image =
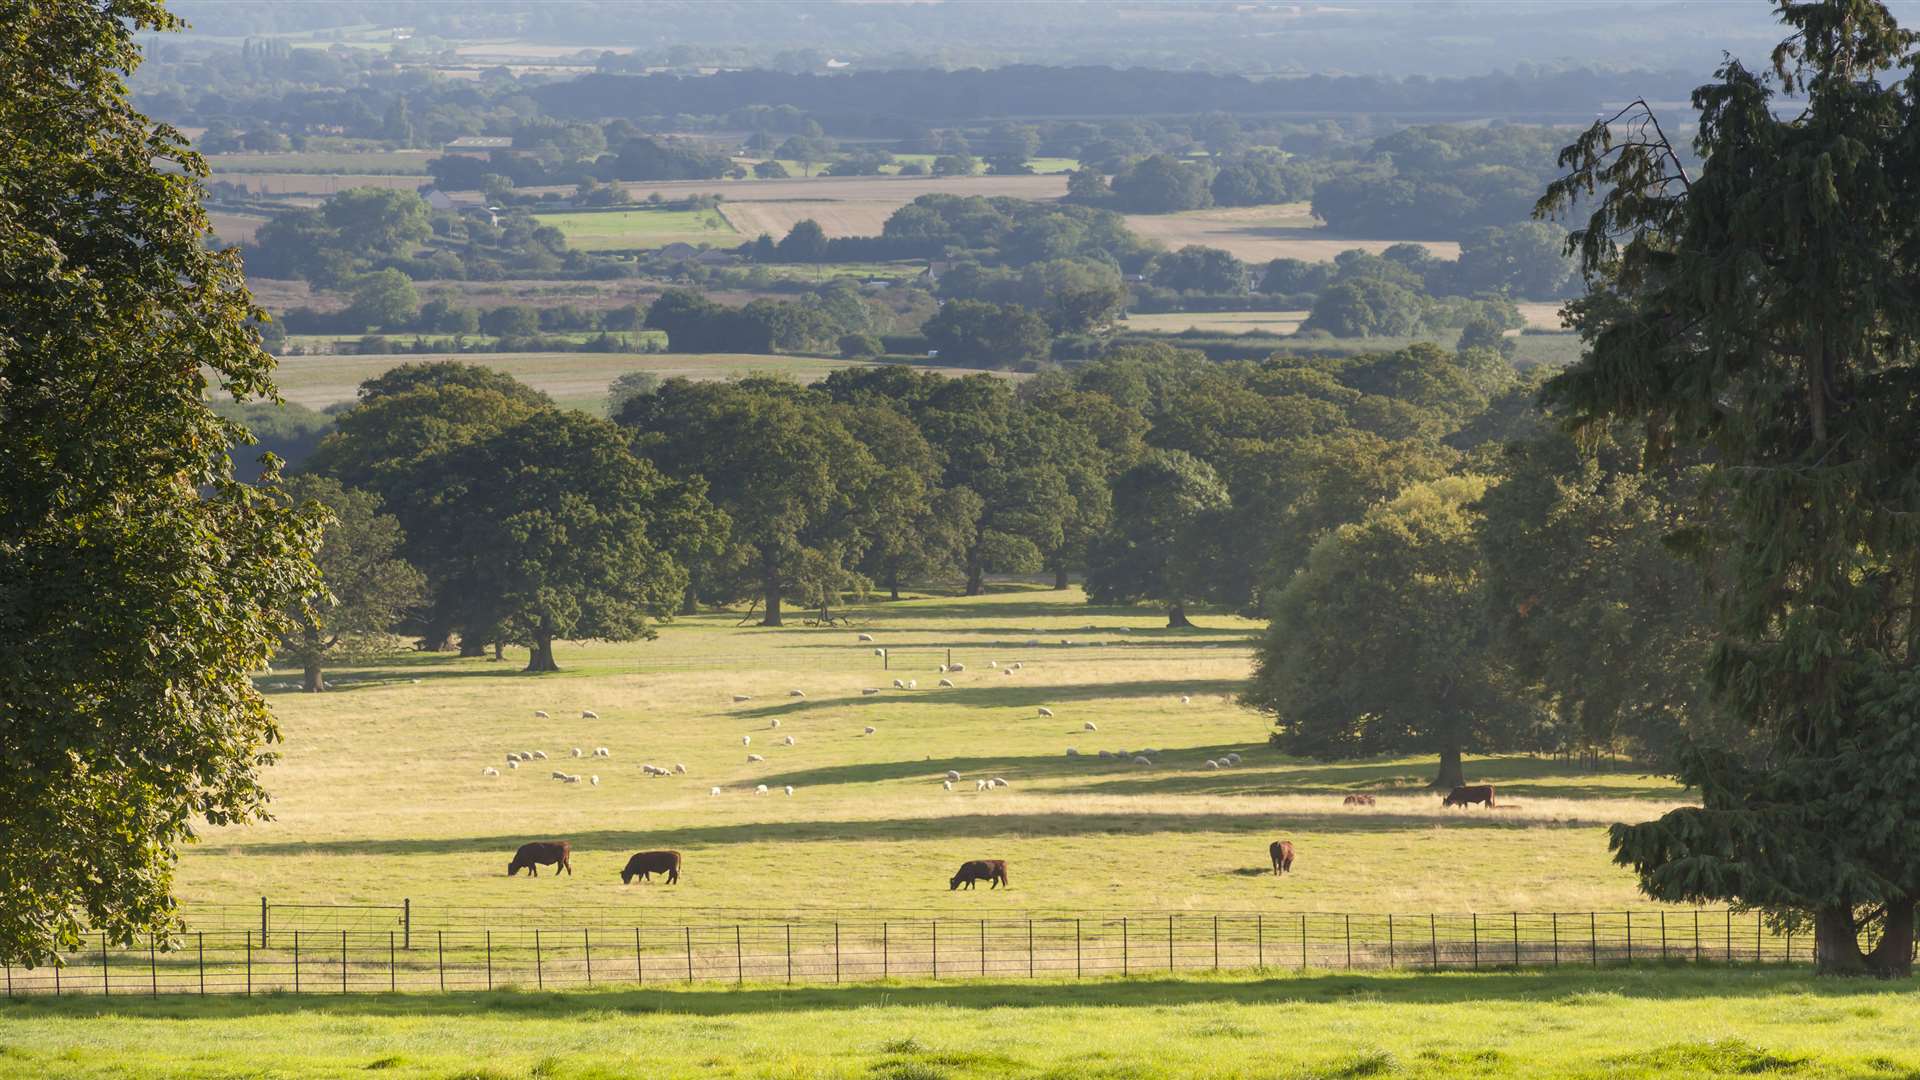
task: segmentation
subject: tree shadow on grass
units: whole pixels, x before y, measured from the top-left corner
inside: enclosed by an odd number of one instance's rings
[[[1651,965],[1627,969],[1355,974],[1316,972],[1267,976],[1105,977],[1077,981],[981,979],[935,983],[890,981],[840,986],[747,985],[737,988],[644,989],[632,987],[546,993],[526,991],[219,996],[209,998],[185,995],[154,998],[43,995],[10,999],[0,1009],[0,1018],[24,1021],[47,1018],[227,1021],[311,1014],[414,1020],[500,1017],[569,1019],[585,1014],[720,1016],[835,1012],[882,1007],[909,1009],[1160,1008],[1199,1005],[1257,1006],[1335,1004],[1361,998],[1371,1004],[1434,1006],[1513,1003],[1550,1007],[1562,1002],[1584,1008],[1604,1008],[1606,998],[1657,1001],[1803,996],[1835,1001],[1920,993],[1920,983],[1815,978],[1805,967],[1686,968],[1675,965]]]
[[[1182,695],[1231,695],[1243,684],[1234,679],[1165,679],[1065,685],[1037,685],[1033,679],[1022,680],[1020,673],[992,685],[943,688],[933,685],[910,690],[891,689],[892,680],[907,673],[880,672],[873,684],[881,693],[848,697],[790,698],[775,704],[733,710],[729,715],[751,719],[785,717],[823,710],[929,704],[975,708],[1037,708],[1071,702],[1160,697],[1173,704]],[[1105,718],[1094,712],[1079,719],[1098,722]],[[992,669],[981,669],[997,675]]]

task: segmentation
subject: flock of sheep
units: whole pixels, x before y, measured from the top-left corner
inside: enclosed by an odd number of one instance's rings
[[[1137,750],[1098,750],[1098,758],[1151,766],[1159,750],[1150,747]],[[548,760],[548,755],[542,750],[510,751],[506,755],[508,770],[518,769],[523,763]],[[645,775],[660,777],[688,774],[687,765],[679,763],[669,767],[644,762],[640,768]],[[569,784],[587,783],[598,787],[601,778],[596,774],[585,777],[558,769],[550,771],[550,779]],[[1204,762],[1204,769],[1213,770],[1241,764],[1241,757],[1237,752]],[[975,778],[976,793],[1011,786],[1003,777]],[[571,749],[571,757],[612,758],[610,748],[601,745],[588,751],[576,746]],[[1023,662],[991,660],[988,666],[1010,676],[1023,669]],[[951,791],[964,779],[958,771],[947,770],[942,782],[945,790]],[[917,690],[917,679],[892,679],[893,689],[909,691]],[[967,671],[964,663],[939,664],[942,675]],[[764,755],[750,752],[745,755],[749,765],[765,762]],[[730,697],[735,705],[752,701],[751,694],[734,694]],[[797,745],[794,735],[781,735],[779,745],[789,747]],[[789,689],[787,698],[802,699],[808,697],[803,689]],[[500,769],[489,766],[482,769],[482,776],[500,777]],[[1043,706],[1038,708],[1039,718],[1054,718],[1053,709]],[[1099,727],[1092,721],[1084,721],[1081,730],[1095,733]],[[1068,758],[1086,757],[1075,747],[1066,748]],[[940,688],[954,688],[953,680],[943,677],[937,682]],[[877,727],[864,725],[862,737],[877,735]],[[581,719],[598,719],[597,712],[582,709]],[[741,746],[750,747],[754,741],[751,735],[741,735]],[[882,693],[879,687],[862,688],[863,696]],[[767,784],[756,785],[755,794],[769,795]],[[862,643],[874,642],[872,634],[862,633],[857,638]],[[535,710],[535,719],[550,719],[550,714],[544,710]],[[724,788],[715,785],[709,789],[712,796],[724,795]],[[779,730],[782,720],[773,717],[768,729]],[[873,654],[884,658],[888,652],[882,647],[875,647]],[[794,786],[783,786],[784,795],[793,796]],[[1191,696],[1183,695],[1179,699],[1182,704],[1191,704]],[[1061,645],[1074,645],[1073,640],[1062,638]],[[1039,646],[1038,638],[1026,642],[1028,646]]]

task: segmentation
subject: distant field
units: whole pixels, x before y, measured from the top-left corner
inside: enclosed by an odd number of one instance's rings
[[[376,187],[410,191],[418,188],[425,179],[423,175],[342,174],[294,172],[281,171],[273,172],[232,171],[222,172],[216,169],[212,179],[228,181],[244,185],[249,191],[267,195],[302,195],[325,196],[355,187]]]
[[[1148,332],[1177,333],[1191,329],[1212,333],[1233,334],[1260,331],[1283,334],[1292,334],[1309,313],[1305,311],[1277,311],[1273,312],[1221,312],[1136,314],[1128,316],[1120,322],[1124,329]]]
[[[739,241],[739,235],[726,217],[712,210],[635,209],[630,211],[553,213],[536,215],[540,222],[560,229],[572,247],[590,251],[654,248],[677,242],[731,246]]]
[[[1564,329],[1561,321],[1560,310],[1564,305],[1564,301],[1533,302],[1529,301],[1516,304],[1528,328],[1557,331]]]
[[[1077,159],[1061,157],[1035,157],[1028,160],[1027,165],[1038,174],[1069,172],[1079,168],[1080,164]],[[888,168],[897,172],[898,164],[918,162],[930,168],[939,155],[934,154],[898,153],[893,155],[896,165]]]
[[[216,237],[225,244],[239,244],[251,241],[260,226],[269,220],[268,216],[224,211],[210,211],[209,215]]]
[[[216,176],[231,173],[373,173],[398,174],[426,177],[426,162],[439,155],[436,151],[406,150],[401,151],[345,152],[228,153],[207,155],[208,164]]]
[[[1056,199],[1066,192],[1062,176],[976,177],[905,177],[883,176],[845,178],[797,177],[785,180],[717,180],[625,184],[637,199],[658,192],[664,200],[675,200],[712,192],[725,197],[718,210],[745,238],[765,232],[780,238],[798,221],[809,218],[817,221],[829,236],[876,236],[892,212],[923,194],[934,193],[1015,197],[1034,200]]]
[[[606,389],[615,377],[630,371],[651,371],[663,377],[683,376],[694,379],[728,379],[752,373],[782,374],[803,382],[816,380],[836,369],[861,365],[865,362],[825,358],[743,354],[503,353],[473,353],[456,355],[427,354],[282,357],[275,376],[285,399],[315,409],[354,399],[359,384],[400,364],[451,359],[498,369],[552,396],[560,405],[596,413],[603,411]]]
[[[1263,263],[1279,257],[1312,261],[1330,261],[1343,250],[1360,249],[1376,253],[1398,242],[1422,243],[1436,258],[1457,259],[1460,245],[1454,241],[1417,239],[1397,240],[1347,238],[1330,233],[1312,215],[1306,202],[1266,206],[1216,209],[1161,215],[1127,214],[1127,223],[1134,231],[1174,249],[1191,244],[1224,249],[1245,261]]]

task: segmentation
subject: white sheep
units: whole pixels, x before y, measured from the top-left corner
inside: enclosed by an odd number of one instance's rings
[[[783,742],[785,746],[792,746],[796,744],[796,740],[793,736],[789,735],[784,737]]]
[[[518,760],[508,761],[508,769],[517,769],[521,766]]]
[[[990,669],[997,669],[999,666],[999,662],[996,660],[990,660],[989,665]]]
[[[1182,695],[1180,700],[1183,705],[1191,703],[1191,695]]]
[[[1151,765],[1154,763],[1151,760],[1144,756],[1135,756],[1133,759],[1133,763],[1139,765]]]
[[[953,681],[949,679],[943,678],[938,681],[938,687],[943,688],[953,688],[955,685]]]
[[[716,786],[710,788],[710,796],[718,796],[722,794],[722,789]]]
[[[1083,730],[1089,732],[1097,731],[1098,729],[1095,723],[1091,721],[1085,721],[1083,724]]]
[[[940,664],[938,667],[938,671],[943,674],[948,671],[948,665],[944,664]]]
[[[565,772],[557,770],[553,770],[549,772],[551,779],[559,780],[564,779],[567,774]]]
[[[910,690],[917,689],[917,680],[909,679],[906,688]]]
[[[1066,646],[1072,646],[1074,642],[1070,639],[1063,638],[1060,642],[1061,645]]]
[[[958,771],[952,770],[948,770],[945,774],[945,778],[949,781],[957,781],[961,779],[961,775]]]
[[[1038,711],[1039,716],[1045,718],[1052,718],[1054,715],[1053,711],[1047,707],[1040,707]]]
[[[1230,752],[1227,756],[1227,760],[1236,765],[1240,764],[1242,760],[1241,755],[1237,752]]]
[[[1212,759],[1207,759],[1204,764],[1204,768],[1212,770],[1217,770],[1220,766],[1219,761]]]
[[[747,754],[747,761],[750,763],[757,763],[762,762],[765,760],[764,756],[757,754]]]
[[[1014,670],[1018,670],[1022,669],[1024,665],[1023,662],[1015,661],[1011,666]]]
[[[873,651],[873,655],[880,657],[884,657],[886,654],[886,649],[876,647]]]
[[[1075,747],[1068,747],[1065,752],[1065,756],[1070,757],[1077,757],[1081,755]]]
[[[1114,756],[1110,750],[1098,750],[1098,757],[1102,759],[1110,759]]]
[[[865,643],[872,642],[875,640],[872,634],[862,633],[858,635],[858,641]]]
[[[677,763],[674,767],[674,773],[683,775],[687,773],[686,765]]]
[[[516,752],[508,752],[506,755],[506,760],[510,763],[514,763],[520,761],[520,755]]]
[[[773,718],[769,725],[770,729],[778,729],[781,725],[781,720],[778,718]]]
[[[791,698],[805,698],[806,696],[805,691],[798,689],[790,689],[787,695]]]
[[[581,715],[582,719],[599,719],[597,712],[590,710],[582,710]]]
[[[1010,667],[1003,670],[1003,675],[1011,676],[1015,673],[1014,668]]]
[[[1117,632],[1124,633],[1132,633],[1132,627],[1120,627]]]
[[[500,774],[498,769],[490,766],[483,768],[482,776],[499,776]]]
[[[990,785],[994,787],[1006,787],[1010,785],[1004,778],[996,777],[990,780]]]
[[[794,792],[794,788],[790,785],[784,786],[784,795],[791,797]]]
[[[756,794],[761,795],[766,795],[768,792],[768,787],[764,784],[756,785]]]
[[[744,703],[752,700],[751,695],[734,694],[736,695],[732,695],[732,701],[735,703]]]
[[[596,774],[589,777],[590,783],[594,786],[598,786],[600,782],[600,778]]]
[[[544,719],[549,719],[549,713],[543,710],[536,710],[534,713],[535,718]]]
[[[945,790],[950,791],[953,789],[953,780],[943,780],[943,786]]]
[[[546,760],[548,755],[543,751],[536,750],[532,752],[532,757],[536,760]]]
[[[579,758],[584,756],[584,752],[582,748],[576,747],[571,748],[571,756],[575,758]]]
[[[611,758],[610,749],[605,746],[594,748],[593,756],[599,758]]]
[[[743,746],[751,744],[751,735],[742,735],[742,744]]]
[[[877,694],[880,692],[878,688],[863,688],[861,692],[863,696],[869,696]]]
[[[894,689],[906,689],[906,685],[904,681],[896,678],[891,682]]]
[[[981,779],[976,779],[976,792],[989,790],[991,786],[987,780]]]
[[[955,663],[948,666],[949,673],[959,673],[964,672],[966,668],[964,663]]]
[[[865,726],[862,732],[866,735],[874,735],[878,730],[872,726]]]

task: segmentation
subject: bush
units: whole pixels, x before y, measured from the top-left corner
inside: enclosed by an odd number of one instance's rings
[[[838,344],[840,355],[846,358],[866,358],[880,355],[883,350],[882,341],[877,337],[869,333],[854,332],[842,335],[839,339]]]

